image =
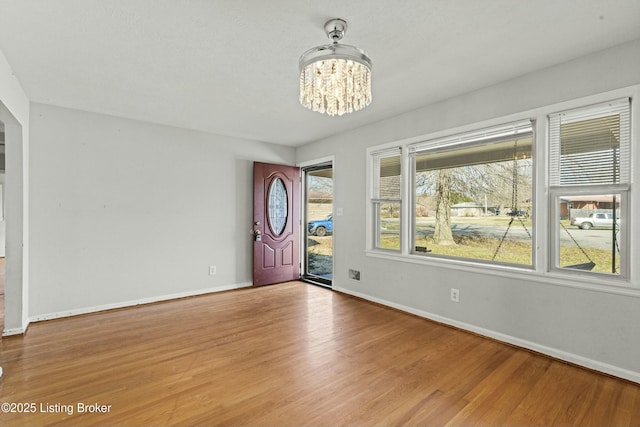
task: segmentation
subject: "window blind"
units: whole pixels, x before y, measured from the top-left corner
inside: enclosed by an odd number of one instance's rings
[[[629,183],[631,174],[630,165],[630,100],[626,98],[608,103],[549,115],[550,131],[549,139],[550,147],[550,182],[551,186],[572,185],[621,184]]]
[[[509,160],[531,158],[533,139],[533,121],[527,120],[481,130],[422,142],[411,145],[409,151],[415,162],[415,168],[416,172],[500,162]]]
[[[448,151],[460,146],[465,146],[489,144],[493,144],[506,141],[513,141],[514,139],[525,138],[532,135],[532,120],[525,120],[475,131],[453,135],[441,138],[416,143],[409,146],[409,153],[413,155],[422,152],[428,151],[432,153],[440,151]]]
[[[383,200],[401,200],[401,151],[399,147],[394,148],[380,151],[372,153],[373,163],[374,184],[372,198]]]

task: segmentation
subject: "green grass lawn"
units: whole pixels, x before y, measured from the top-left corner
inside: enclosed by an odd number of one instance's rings
[[[515,264],[532,265],[531,244],[506,240],[502,243],[494,260],[494,255],[500,243],[500,239],[461,237],[454,237],[455,245],[435,245],[433,238],[422,236],[417,242],[417,246],[425,246],[430,250],[429,254],[491,261]],[[592,248],[585,248],[586,252],[596,265],[592,271],[607,273],[611,273],[611,251]],[[560,248],[562,262],[560,267],[564,267],[588,262],[588,260],[578,247],[565,247]],[[382,235],[381,240],[381,247],[388,249],[398,249],[400,243],[398,235]],[[616,268],[620,269],[619,256],[616,260]]]
[[[429,230],[429,235],[433,228],[434,218],[417,218],[420,223],[418,230],[423,230],[416,239],[416,245],[426,247],[430,250],[429,255],[438,255],[496,262],[528,266],[532,265],[532,250],[530,242],[504,240],[500,246],[500,239],[483,237],[458,236],[454,237],[455,245],[437,245],[431,236],[425,236],[424,230]],[[397,219],[383,220],[382,225],[386,231],[380,237],[380,248],[391,249],[400,249],[400,224]],[[611,251],[592,248],[583,248],[596,265],[592,271],[607,273],[611,273]],[[308,253],[326,256],[332,256],[333,250],[333,236],[309,236]],[[578,247],[572,245],[560,247],[561,267],[585,263],[589,261]],[[458,218],[453,219],[453,224],[473,224],[507,226],[511,218],[504,216],[488,216],[490,217]],[[530,231],[532,226],[530,219],[523,219],[524,224]],[[511,227],[522,227],[520,222],[516,220]],[[616,268],[620,269],[619,256],[616,260]],[[496,255],[498,245],[500,248]]]
[[[432,238],[419,230],[432,230],[434,218],[418,218],[418,235],[416,239],[416,246],[425,246],[430,251],[428,254],[472,259],[530,266],[532,262],[532,248],[530,242],[504,240],[500,246],[500,239],[483,237],[454,236],[455,245],[437,245]],[[612,260],[611,251],[593,248],[583,248],[596,265],[592,271],[606,273],[611,273]],[[381,247],[388,249],[400,249],[399,221],[383,221],[383,225],[386,231],[381,237]],[[561,268],[585,263],[589,261],[582,251],[576,246],[562,246],[560,250]],[[462,225],[467,224],[507,226],[511,218],[503,216],[489,216],[491,217],[456,218],[452,219],[452,224]],[[524,226],[531,230],[532,225],[530,219],[522,219]],[[519,221],[514,221],[512,227],[522,227]],[[616,269],[620,269],[619,257],[616,257]],[[569,226],[566,220],[565,226]]]

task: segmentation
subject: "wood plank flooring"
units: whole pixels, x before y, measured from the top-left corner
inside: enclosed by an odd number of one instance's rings
[[[33,324],[25,337],[4,337],[0,361],[6,373],[0,384],[0,402],[34,405],[34,413],[0,413],[0,425],[108,426],[177,425],[275,426],[302,425],[333,426],[381,426],[414,425],[424,426],[519,425],[640,426],[640,385],[602,375],[372,303],[299,282],[246,289]],[[79,404],[108,405],[106,413],[78,412]]]

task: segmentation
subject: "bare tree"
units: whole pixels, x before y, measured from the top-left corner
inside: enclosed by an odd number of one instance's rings
[[[452,169],[443,169],[438,172],[438,179],[436,187],[437,202],[436,211],[436,218],[434,236],[435,243],[442,245],[454,245],[451,227],[451,193],[452,173]]]
[[[331,194],[333,191],[333,179],[328,177],[309,175],[308,178],[308,190],[323,193],[327,193]]]
[[[484,202],[485,198],[490,206],[515,209],[519,208],[519,203],[530,200],[532,195],[531,160],[527,159],[515,162],[510,161],[464,166],[454,168],[419,172],[416,176],[416,192],[420,194],[434,194],[436,199],[436,216],[434,237],[435,243],[442,245],[449,245],[454,244],[451,228],[451,207],[455,199],[471,201],[478,203]],[[513,168],[517,168],[516,174]]]

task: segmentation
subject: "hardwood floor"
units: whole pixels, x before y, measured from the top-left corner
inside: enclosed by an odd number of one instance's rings
[[[232,425],[236,426],[339,425],[431,425],[521,425],[640,426],[640,386],[580,368],[362,300],[303,283],[292,283],[240,290],[33,324],[25,337],[4,337],[0,361],[6,373],[0,384],[0,403],[31,404],[36,413],[0,413],[0,425],[131,425]],[[105,413],[78,413],[78,405],[105,405]]]

